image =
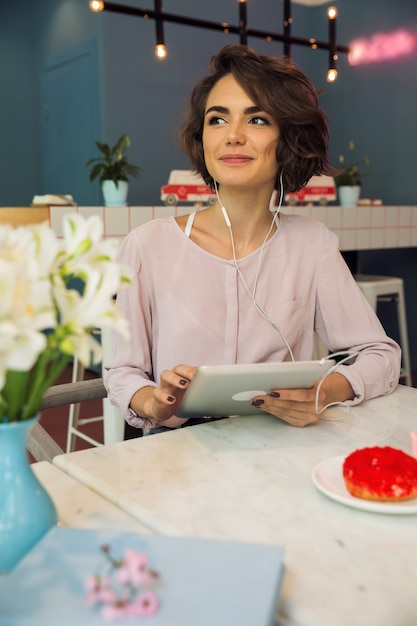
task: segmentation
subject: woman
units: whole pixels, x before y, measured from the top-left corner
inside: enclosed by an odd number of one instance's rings
[[[155,220],[131,232],[122,244],[121,261],[133,268],[133,283],[118,295],[119,308],[131,323],[132,336],[128,346],[115,336],[105,381],[111,401],[122,409],[129,424],[141,428],[175,428],[186,422],[174,414],[199,364],[243,363],[311,359],[315,330],[332,353],[349,349],[360,352],[353,364],[343,365],[323,380],[319,390],[319,408],[335,402],[359,403],[363,400],[392,392],[399,380],[400,347],[388,337],[357,286],[339,252],[337,237],[321,224],[305,218],[270,213],[270,200],[275,188],[282,194],[300,189],[314,175],[332,172],[327,155],[328,128],[326,118],[318,105],[315,89],[306,76],[285,59],[261,56],[244,46],[234,45],[224,47],[211,61],[211,74],[195,86],[181,130],[181,145],[193,166],[216,191],[216,203],[188,216]],[[254,399],[254,405],[294,426],[304,426],[318,421],[316,402],[318,382],[310,389],[280,390]]]

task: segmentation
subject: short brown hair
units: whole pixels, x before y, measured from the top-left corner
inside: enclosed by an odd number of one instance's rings
[[[180,148],[190,160],[194,170],[200,174],[207,184],[213,185],[213,180],[206,167],[203,150],[202,137],[206,102],[213,87],[224,75],[231,74],[257,106],[273,117],[277,122],[280,132],[276,153],[276,157],[283,174],[284,188],[286,192],[297,191],[305,185],[312,176],[334,172],[327,155],[328,143],[328,127],[327,118],[318,103],[317,92],[310,80],[298,67],[284,57],[275,57],[258,54],[246,46],[238,44],[225,46],[210,61],[211,74],[198,82],[191,93],[187,111],[180,127]],[[274,186],[279,189],[279,175]]]

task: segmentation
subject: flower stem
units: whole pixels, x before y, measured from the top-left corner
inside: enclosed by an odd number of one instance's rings
[[[59,353],[55,358],[51,358],[51,353],[47,349],[41,354],[39,359],[31,373],[31,382],[27,399],[22,411],[21,420],[28,419],[33,416],[38,412],[43,396],[47,389],[52,385],[62,372],[70,360],[70,356]]]

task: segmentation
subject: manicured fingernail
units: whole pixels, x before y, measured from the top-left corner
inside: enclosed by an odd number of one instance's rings
[[[167,401],[171,403],[175,402],[175,398],[172,396],[168,396],[167,399]]]
[[[255,399],[251,404],[256,407],[260,406],[264,404],[264,400],[262,399]]]
[[[278,398],[280,397],[280,393],[278,392],[273,391],[273,392],[270,393],[270,396],[274,398]]]
[[[185,386],[187,383],[188,382],[184,379],[180,379],[179,384],[183,386]]]

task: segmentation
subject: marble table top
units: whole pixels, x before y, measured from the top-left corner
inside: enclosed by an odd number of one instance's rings
[[[353,508],[323,495],[313,484],[312,473],[318,463],[365,446],[390,445],[411,453],[410,431],[417,431],[417,389],[401,386],[391,395],[370,401],[352,409],[332,408],[325,413],[326,420],[306,429],[295,429],[270,416],[238,417],[55,457],[54,462],[58,467],[136,519],[152,532],[283,545],[286,570],[280,608],[280,620],[294,626],[411,626],[417,623],[417,515],[382,514]]]
[[[149,530],[139,522],[99,495],[47,461],[30,464],[33,472],[52,498],[58,514],[58,525],[63,526],[98,529],[103,528],[127,532],[136,532],[148,534]]]

